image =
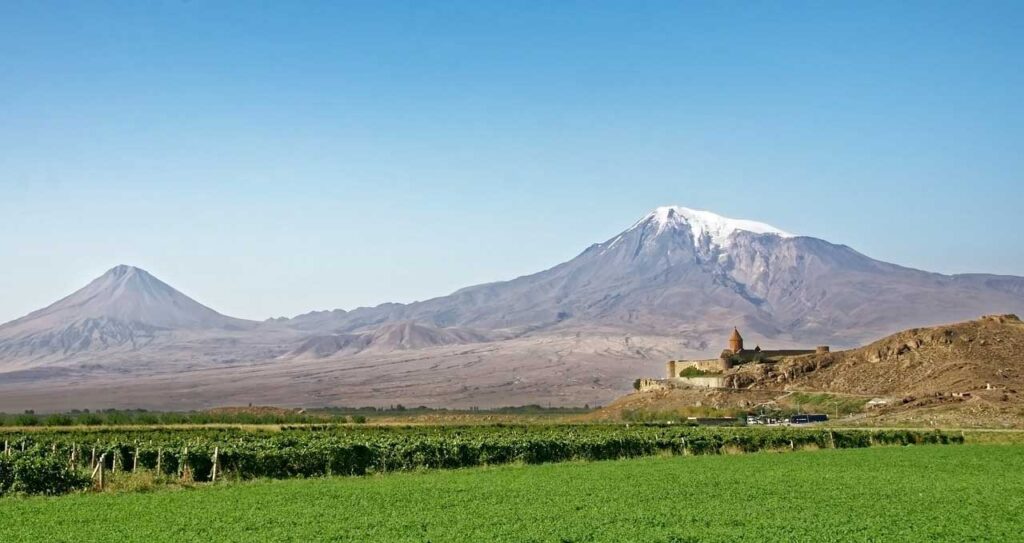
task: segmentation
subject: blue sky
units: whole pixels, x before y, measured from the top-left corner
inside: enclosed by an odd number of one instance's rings
[[[873,257],[934,271],[1024,274],[1020,213],[1024,198],[1024,2],[474,2],[8,2],[0,19],[0,322],[46,305],[117,263],[137,264],[219,311],[249,319],[429,298],[472,284],[510,278],[549,267],[618,232],[657,205],[678,204],[766,222],[787,230],[847,244]]]

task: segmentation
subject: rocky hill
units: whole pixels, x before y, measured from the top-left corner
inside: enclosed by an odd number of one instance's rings
[[[709,389],[673,386],[625,395],[592,416],[598,419],[619,419],[629,413],[662,414],[734,413],[769,407],[792,409],[798,407],[793,398],[818,397],[820,405],[816,409],[828,410],[835,401],[864,411],[845,420],[844,424],[1024,428],[1024,323],[1016,315],[991,315],[975,320],[935,327],[911,329],[891,335],[865,346],[845,351],[789,357],[776,362],[750,363],[726,371],[723,376],[727,388]]]
[[[727,383],[734,388],[772,388],[801,389],[863,395],[908,397],[996,390],[1015,395],[1024,389],[1024,324],[1014,315],[998,315],[950,325],[906,330],[856,349],[790,358],[778,364],[752,364],[741,366],[726,376]]]
[[[776,365],[752,365],[736,369],[727,376],[728,384],[740,388],[735,392],[810,391],[875,398],[879,404],[866,410],[863,422],[879,425],[990,427],[1024,428],[1024,325],[1016,315],[996,315],[951,325],[913,329],[897,333],[863,347],[842,352],[793,358]]]

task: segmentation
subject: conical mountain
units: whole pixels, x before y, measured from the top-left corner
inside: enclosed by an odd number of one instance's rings
[[[0,327],[0,355],[19,355],[42,356],[49,354],[66,354],[99,347],[138,343],[160,332],[180,330],[203,330],[214,329],[237,330],[251,328],[255,323],[225,316],[197,302],[141,269],[119,264],[81,289],[49,306]]]

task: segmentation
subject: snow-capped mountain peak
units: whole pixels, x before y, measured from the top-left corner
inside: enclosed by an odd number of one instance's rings
[[[743,231],[758,234],[771,234],[786,238],[794,237],[794,235],[770,225],[750,220],[728,218],[709,211],[698,210],[680,206],[663,206],[657,208],[633,225],[632,229],[647,226],[653,227],[658,235],[667,230],[688,227],[697,246],[702,245],[702,240],[707,239],[711,245],[723,247],[728,246],[731,236],[738,231]]]

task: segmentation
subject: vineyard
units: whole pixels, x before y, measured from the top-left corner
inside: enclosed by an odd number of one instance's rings
[[[378,477],[346,477],[256,481],[243,484],[208,485],[200,491],[164,491],[121,493],[84,493],[58,498],[0,499],[0,542],[45,542],[120,541],[158,542],[205,541],[249,543],[253,541],[452,542],[466,541],[495,543],[632,541],[657,543],[790,541],[795,542],[854,541],[858,542],[1021,541],[1024,496],[1024,448],[1019,444],[968,444],[963,446],[880,447],[772,454],[650,457],[603,462],[574,462],[458,470],[429,470]]]
[[[963,437],[939,432],[806,429],[702,428],[675,426],[623,426],[603,425],[419,427],[347,427],[326,425],[318,427],[287,427],[278,431],[223,428],[167,429],[113,429],[17,432],[0,434],[4,446],[0,459],[0,493],[57,494],[79,489],[102,484],[103,473],[146,471],[165,476],[200,482],[228,479],[315,477],[333,475],[358,475],[422,469],[443,469],[514,463],[536,464],[572,460],[604,460],[661,454],[694,455],[813,448],[855,448],[883,445],[963,443]]]

